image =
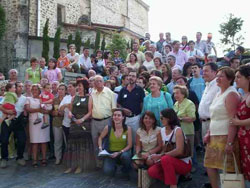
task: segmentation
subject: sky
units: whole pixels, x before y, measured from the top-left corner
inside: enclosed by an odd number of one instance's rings
[[[246,0],[238,0],[236,1],[228,0],[163,0],[142,0],[150,6],[148,17],[149,17],[149,31],[151,35],[151,39],[154,41],[159,41],[159,32],[171,32],[171,38],[175,40],[180,40],[183,35],[187,36],[189,40],[196,40],[195,36],[197,31],[201,31],[203,35],[202,39],[206,39],[207,35],[210,31],[213,35],[212,41],[215,43],[218,52],[218,56],[223,56],[223,48],[220,43],[220,40],[223,36],[218,32],[220,28],[219,25],[225,21],[226,16],[230,13],[237,17],[241,17],[244,21],[241,33],[243,34],[245,38],[243,46],[250,48],[250,38],[249,34],[250,26],[250,20],[249,7]]]

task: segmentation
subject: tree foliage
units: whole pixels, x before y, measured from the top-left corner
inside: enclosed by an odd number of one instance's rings
[[[88,38],[84,45],[85,48],[90,48],[91,42],[90,43],[90,38]]]
[[[223,36],[222,40],[221,38],[221,43],[227,47],[228,47],[227,50],[229,50],[233,48],[235,51],[235,47],[239,45],[242,45],[243,43],[244,38],[240,33],[241,30],[244,22],[245,21],[240,18],[234,16],[233,14],[229,14],[226,21],[225,22],[220,24],[220,29],[219,31]]]
[[[82,44],[81,34],[79,30],[77,30],[75,36],[75,40],[76,52],[79,53],[80,53],[81,48]]]
[[[49,19],[47,19],[45,25],[43,29],[43,44],[42,57],[44,57],[46,61],[47,63],[49,59],[49,38],[48,34],[49,24]]]
[[[0,41],[2,39],[6,30],[6,18],[5,11],[1,5],[0,6]]]
[[[119,34],[115,33],[114,35],[113,33],[111,44],[110,42],[107,46],[107,49],[111,51],[113,54],[114,50],[119,50],[120,52],[120,56],[124,59],[126,59],[127,53],[126,49],[127,45],[127,41]]]
[[[101,34],[100,30],[97,30],[96,33],[95,45],[94,52],[95,52],[100,49],[100,46]]]
[[[60,57],[60,41],[61,29],[62,28],[58,27],[56,33],[55,32],[54,43],[54,52],[53,57],[57,59]]]
[[[106,46],[105,37],[105,35],[103,35],[103,39],[101,45],[101,50],[104,51]]]
[[[73,35],[71,33],[68,37],[67,43],[67,47],[69,51],[69,45],[70,45],[74,43],[73,40]]]

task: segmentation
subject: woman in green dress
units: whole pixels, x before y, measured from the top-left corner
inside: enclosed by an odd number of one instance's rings
[[[78,94],[72,98],[72,103],[71,101],[69,116],[72,120],[67,145],[67,149],[64,156],[64,162],[66,165],[67,169],[64,173],[69,173],[74,171],[75,174],[79,174],[83,171],[89,171],[94,169],[95,167],[94,152],[90,129],[90,118],[92,110],[92,106],[89,101],[89,96],[87,95],[88,87],[88,82],[86,79],[77,81]]]

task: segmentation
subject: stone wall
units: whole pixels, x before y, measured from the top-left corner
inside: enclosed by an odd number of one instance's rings
[[[49,36],[53,38],[57,27],[59,26],[57,22],[57,8],[58,4],[64,6],[66,11],[65,18],[65,23],[70,24],[78,24],[79,18],[83,15],[91,15],[91,22],[95,23],[118,26],[125,27],[143,36],[148,29],[148,7],[141,2],[141,0],[76,0],[30,0],[29,28],[29,35],[33,36],[37,36],[37,16],[39,13],[37,9],[37,2],[39,1],[41,6],[40,13],[40,36],[42,36],[42,31],[45,24],[47,17],[49,20]],[[70,33],[67,33],[65,28],[61,34],[65,40]]]
[[[0,2],[4,9],[5,9],[7,22],[7,27],[5,35],[3,39],[13,44],[14,45],[13,54],[12,52],[13,56],[14,59],[19,61],[20,60],[26,59],[28,55],[27,51],[28,39],[28,20],[29,15],[28,8],[28,0],[2,0]]]
[[[49,35],[50,37],[54,37],[57,27],[60,26],[57,22],[57,6],[60,5],[65,7],[65,23],[73,24],[77,24],[79,19],[83,14],[88,15],[89,13],[89,0],[36,0],[30,0],[30,15],[29,24],[30,22],[29,30],[29,34],[32,36],[37,36],[37,24],[38,20],[37,19],[39,12],[37,8],[37,2],[40,1],[40,36],[42,36],[43,28],[47,19],[49,19]]]

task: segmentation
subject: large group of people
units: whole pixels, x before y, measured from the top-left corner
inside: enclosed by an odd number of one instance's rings
[[[9,70],[8,80],[0,73],[1,149],[1,168],[6,168],[8,159],[16,157],[18,164],[22,166],[26,165],[26,160],[32,159],[32,167],[47,166],[48,162],[48,153],[55,158],[55,165],[65,165],[65,173],[73,173],[77,174],[103,168],[105,175],[114,176],[119,165],[124,176],[129,179],[132,170],[147,169],[150,177],[162,181],[171,188],[176,188],[180,176],[187,180],[191,180],[191,172],[195,172],[197,163],[197,151],[201,149],[205,150],[204,163],[210,182],[204,184],[204,187],[219,188],[219,170],[223,170],[225,157],[227,154],[227,172],[234,172],[234,154],[238,165],[244,175],[246,186],[250,187],[250,82],[250,64],[240,64],[245,49],[240,46],[235,50],[226,54],[222,61],[217,62],[217,52],[210,32],[206,40],[202,40],[202,34],[197,32],[195,41],[189,40],[184,35],[180,41],[171,39],[171,35],[168,31],[165,35],[160,33],[160,40],[155,43],[151,41],[149,33],[138,41],[133,43],[133,50],[129,52],[126,59],[121,58],[119,49],[113,52],[97,50],[95,54],[90,55],[90,49],[84,47],[81,56],[77,52],[74,44],[69,45],[69,54],[66,49],[61,49],[59,59],[52,58],[46,63],[44,58],[30,58],[30,68],[26,69],[24,82],[18,80],[18,73],[16,69]],[[64,75],[66,71],[83,74],[64,84]],[[174,144],[174,148],[166,150],[168,143]],[[183,153],[190,148],[189,156],[183,157]]]

